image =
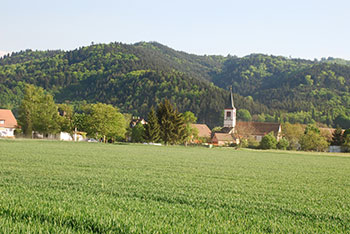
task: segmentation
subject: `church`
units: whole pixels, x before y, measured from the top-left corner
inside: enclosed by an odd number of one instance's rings
[[[258,142],[262,141],[262,137],[271,132],[273,132],[278,141],[282,136],[281,131],[281,125],[278,123],[254,122],[250,122],[236,121],[236,109],[234,103],[232,89],[230,89],[230,105],[224,109],[224,124],[222,130],[214,133],[211,140],[214,145],[218,145],[239,144],[241,139],[245,139],[252,138]]]

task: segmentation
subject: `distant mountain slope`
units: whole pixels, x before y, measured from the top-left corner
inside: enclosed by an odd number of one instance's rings
[[[221,125],[221,113],[227,102],[228,92],[209,83],[211,73],[218,72],[224,58],[219,56],[197,56],[175,51],[157,43],[138,43],[134,45],[127,45],[119,43],[112,43],[107,45],[102,44],[89,46],[66,52],[60,51],[45,52],[31,51],[20,52],[0,60],[0,106],[13,108],[18,106],[21,96],[24,83],[31,83],[44,88],[54,94],[57,102],[73,101],[81,101],[110,103],[117,106],[124,112],[128,112],[145,117],[151,106],[156,104],[166,97],[172,100],[181,111],[191,110],[198,116],[199,120],[212,126]],[[243,97],[236,95],[237,102],[254,113],[268,112],[267,108],[260,104]]]
[[[313,111],[319,112],[319,116],[330,116],[333,120],[340,114],[350,115],[350,96],[349,92],[350,82],[350,66],[330,62],[320,61],[322,62],[296,59],[289,59],[282,57],[268,56],[259,54],[255,54],[241,58],[230,58],[225,61],[221,73],[219,73],[213,78],[213,82],[220,87],[225,88],[232,85],[234,92],[244,96],[252,96],[254,100],[257,100],[270,108],[290,112],[304,111],[309,112]],[[321,120],[317,117],[315,120]]]
[[[239,109],[244,108],[249,110],[251,114],[269,114],[267,121],[289,121],[283,113],[293,112],[300,116],[291,120],[309,122],[315,120],[331,125],[338,115],[350,115],[350,70],[349,61],[331,58],[315,61],[257,54],[253,54],[241,58],[234,56],[199,56],[178,51],[155,42],[140,42],[133,44],[124,44],[120,43],[100,44],[83,47],[70,51],[22,51],[0,59],[0,107],[15,108],[19,105],[24,84],[30,83],[44,88],[53,94],[58,102],[74,101],[103,102],[118,106],[122,111],[145,116],[150,107],[166,97],[173,101],[181,111],[191,110],[199,117],[199,121],[207,123],[212,126],[221,125],[222,110],[227,103],[228,88],[232,85],[235,96],[235,103]]]

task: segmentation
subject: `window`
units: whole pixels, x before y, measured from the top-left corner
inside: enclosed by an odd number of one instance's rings
[[[5,124],[5,120],[0,120],[0,124]]]
[[[226,114],[226,118],[231,118],[231,112],[227,112]]]

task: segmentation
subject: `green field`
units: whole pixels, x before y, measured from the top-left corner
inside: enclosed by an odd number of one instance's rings
[[[350,233],[350,157],[344,154],[338,155],[309,153],[236,150],[229,148],[175,147],[132,145],[123,145],[25,140],[0,140],[0,233],[36,232],[65,233],[83,232],[110,233],[150,232],[169,233],[218,233],[267,232]]]

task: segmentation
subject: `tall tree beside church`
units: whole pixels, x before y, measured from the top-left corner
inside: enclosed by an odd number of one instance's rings
[[[166,145],[171,144],[182,143],[184,140],[186,136],[185,135],[185,124],[183,116],[177,109],[176,110],[167,98],[163,102],[158,105],[157,112],[157,117],[159,122],[162,142],[163,141]]]
[[[160,127],[156,113],[156,112],[153,106],[152,106],[150,111],[148,115],[148,122],[145,126],[145,135],[144,137],[147,142],[159,142],[161,136],[160,131]]]
[[[41,88],[30,85],[26,85],[24,93],[24,97],[21,104],[19,111],[19,122],[26,136],[31,136],[32,131],[36,131],[43,134],[53,133],[57,133],[59,131],[58,118],[58,112],[57,107],[53,99],[52,95],[46,92]]]

